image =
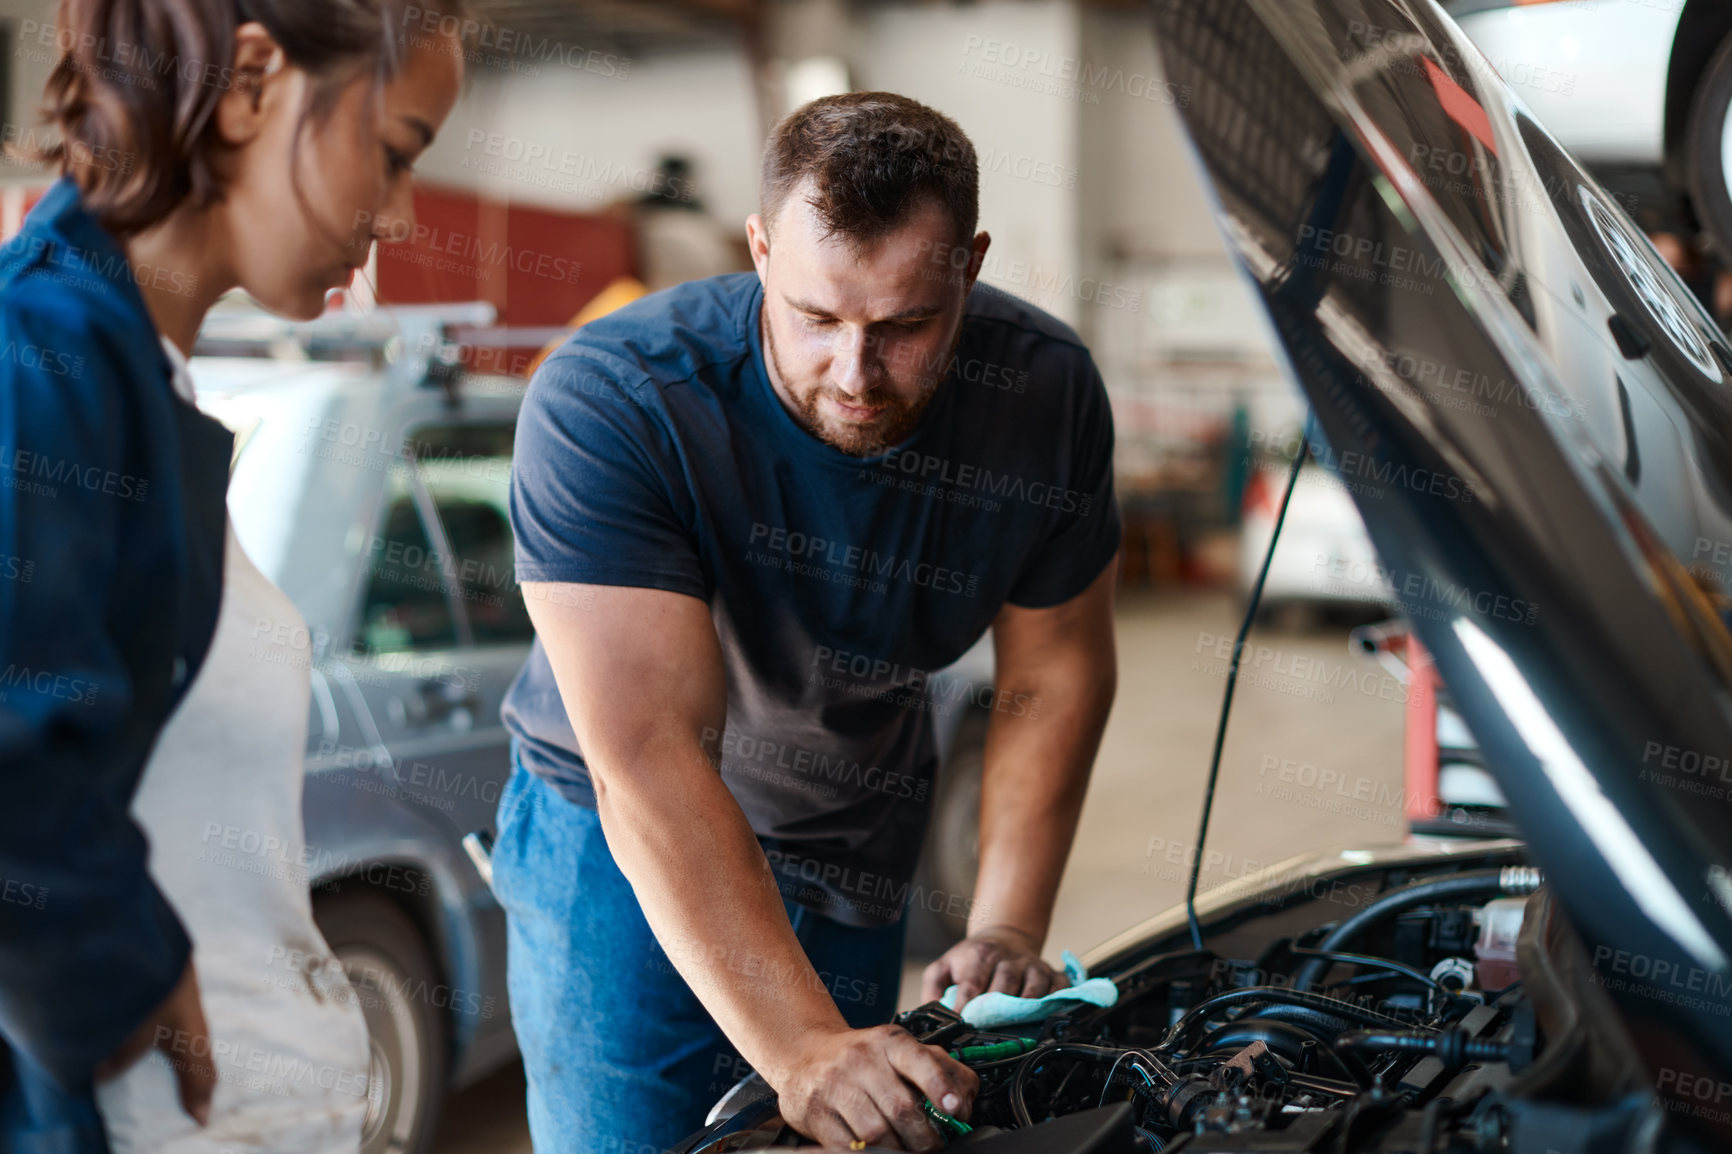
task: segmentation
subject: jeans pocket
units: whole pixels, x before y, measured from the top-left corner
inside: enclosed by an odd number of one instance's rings
[[[491,856],[493,875],[492,888],[496,899],[503,906],[509,907],[508,894],[514,890],[513,882],[522,856],[522,844],[528,834],[524,824],[535,798],[533,776],[514,758],[514,768],[499,799],[495,820],[496,837]]]

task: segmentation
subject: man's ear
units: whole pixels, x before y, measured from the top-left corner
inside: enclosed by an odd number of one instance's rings
[[[991,236],[983,230],[975,235],[972,245],[972,255],[966,272],[965,294],[972,289],[978,277],[991,242]]]
[[[746,227],[748,246],[754,266],[761,283],[766,281],[769,250],[769,233],[767,225],[760,214],[754,213],[747,218]]]
[[[257,138],[282,95],[286,59],[280,47],[260,23],[248,22],[236,28],[233,63],[228,71],[229,84],[214,111],[219,138],[231,147],[242,146]]]

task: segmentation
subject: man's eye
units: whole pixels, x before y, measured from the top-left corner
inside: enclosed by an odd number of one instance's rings
[[[413,162],[409,156],[394,149],[386,148],[385,153],[388,169],[393,176],[401,175],[412,168]]]

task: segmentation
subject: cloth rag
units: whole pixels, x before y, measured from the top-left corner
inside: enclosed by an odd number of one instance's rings
[[[970,999],[959,1014],[964,1021],[977,1029],[987,1029],[1044,1020],[1064,1010],[1068,1003],[1084,1002],[1105,1008],[1117,1003],[1118,989],[1109,978],[1088,978],[1086,970],[1071,951],[1066,950],[1061,955],[1065,973],[1071,984],[1039,998],[1026,998],[1000,992],[987,992]],[[958,988],[953,983],[939,999],[946,1008],[955,1010]]]

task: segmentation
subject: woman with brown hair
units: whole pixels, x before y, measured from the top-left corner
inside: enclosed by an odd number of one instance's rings
[[[366,261],[371,243],[412,221],[410,166],[448,115],[461,87],[462,45],[431,13],[450,6],[389,0],[61,0],[45,107],[62,176],[0,253],[0,669],[0,1097],[0,1150],[142,1149],[355,1150],[368,1104],[366,1036],[351,994],[312,921],[304,876],[274,866],[303,841],[299,808],[308,676],[304,661],[257,644],[300,618],[242,552],[223,514],[232,438],[195,406],[185,362],[207,309],[234,287],[287,318],[312,319]],[[277,846],[272,859],[246,860],[245,845]]]

